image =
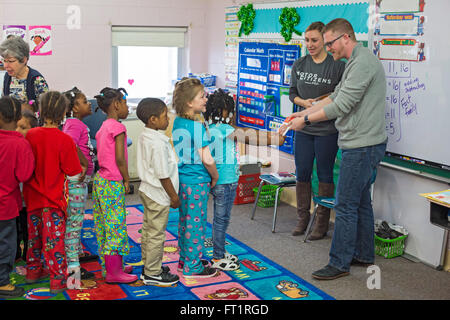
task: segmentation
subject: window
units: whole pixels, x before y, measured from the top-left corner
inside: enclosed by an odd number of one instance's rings
[[[113,77],[112,85],[115,87],[122,87],[126,89],[128,93],[128,101],[132,110],[142,98],[149,97],[155,97],[163,99],[173,90],[173,82],[183,74],[183,68],[182,64],[184,49],[184,38],[187,28],[164,28],[142,27],[112,27],[112,49]]]
[[[119,46],[117,52],[117,86],[125,88],[128,92],[129,98],[164,97],[172,88],[172,81],[177,79],[178,73],[178,48],[172,47]]]

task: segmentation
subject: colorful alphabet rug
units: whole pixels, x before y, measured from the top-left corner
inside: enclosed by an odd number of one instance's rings
[[[48,278],[32,285],[25,283],[26,270],[23,262],[16,264],[15,269],[11,276],[12,283],[23,287],[26,291],[25,295],[15,300],[29,299],[34,300],[183,300],[225,300],[229,301],[244,300],[333,300],[334,298],[237,240],[227,235],[226,244],[226,250],[240,258],[240,269],[233,271],[221,271],[217,276],[205,279],[185,279],[177,270],[179,254],[177,237],[178,233],[178,210],[170,210],[164,250],[163,264],[169,267],[172,273],[180,274],[180,280],[178,284],[172,287],[145,286],[141,280],[131,284],[106,284],[103,278],[99,261],[93,261],[81,264],[85,269],[95,274],[95,280],[81,280],[81,289],[73,289],[57,294],[50,294]],[[130,251],[129,255],[124,257],[125,264],[133,266],[133,273],[139,276],[142,272],[141,249],[140,244],[143,219],[143,209],[141,205],[127,207],[127,221]],[[85,252],[97,254],[97,245],[92,210],[87,210],[83,224],[82,235],[82,242]],[[212,259],[211,225],[208,223],[205,245],[208,258]]]

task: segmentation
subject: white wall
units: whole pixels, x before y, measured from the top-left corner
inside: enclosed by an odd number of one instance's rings
[[[443,182],[438,181],[399,170],[383,166],[379,166],[377,177],[374,187],[374,212],[375,218],[385,220],[405,227],[409,233],[406,243],[405,252],[432,266],[436,267],[440,265],[442,248],[446,243],[446,239],[444,239],[444,229],[430,223],[430,205],[428,200],[418,194],[444,190],[448,188],[448,184]]]
[[[208,14],[208,0],[69,0],[44,0],[40,1],[30,0],[0,0],[0,20],[2,25],[14,24],[21,25],[51,25],[53,38],[53,54],[49,56],[31,56],[29,65],[42,73],[48,82],[51,89],[60,90],[69,90],[74,84],[90,96],[97,94],[103,87],[111,85],[111,25],[150,26],[188,26],[187,44],[189,48],[185,63],[186,71],[197,72],[205,72],[208,68],[208,51],[206,18]],[[81,10],[81,28],[77,30],[69,30],[66,23],[69,17],[66,9],[71,5],[78,5]]]

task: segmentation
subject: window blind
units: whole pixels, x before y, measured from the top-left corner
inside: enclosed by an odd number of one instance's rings
[[[187,31],[187,27],[136,27],[112,26],[112,46],[145,46],[168,47],[175,47],[184,48],[185,34]]]

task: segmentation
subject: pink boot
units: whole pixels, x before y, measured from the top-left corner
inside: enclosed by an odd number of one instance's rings
[[[123,272],[122,265],[122,256],[117,254],[113,255],[104,255],[105,260],[106,276],[106,283],[112,284],[115,283],[130,283],[134,282],[138,279],[136,275],[127,274]]]

